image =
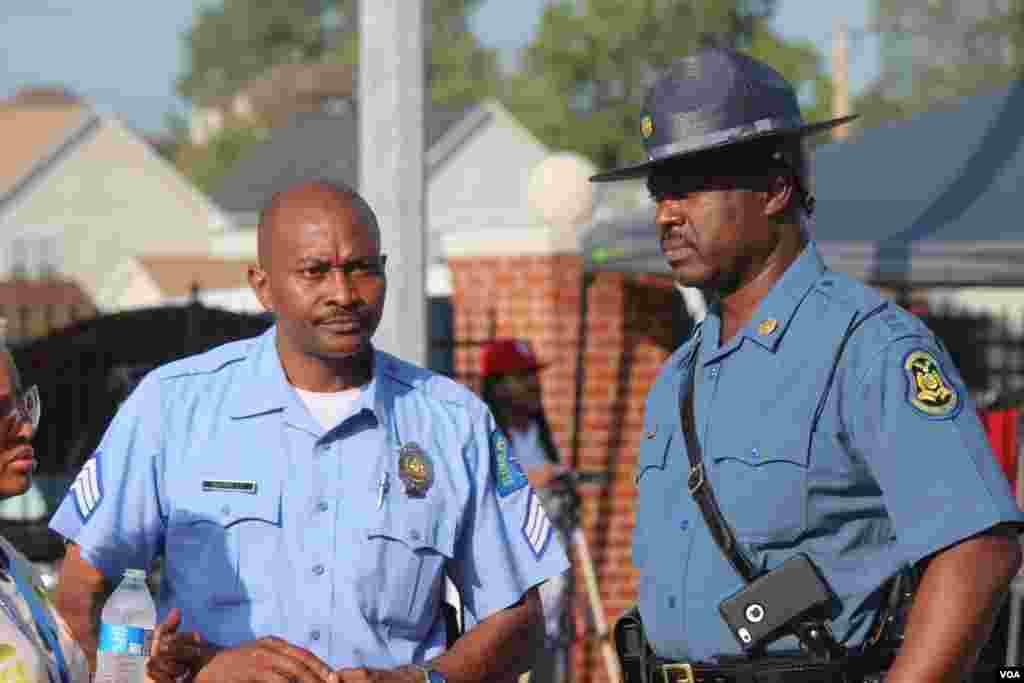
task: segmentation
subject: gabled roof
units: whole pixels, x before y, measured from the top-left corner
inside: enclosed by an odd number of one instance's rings
[[[0,104],[0,135],[4,148],[0,158],[0,205],[39,174],[56,158],[94,128],[99,118],[87,107],[76,104],[60,104],[53,106],[42,106],[6,103]]]
[[[201,102],[202,106],[232,112],[240,101],[245,101],[258,118],[271,125],[286,120],[286,116],[297,111],[310,112],[319,110],[324,99],[351,97],[354,88],[355,69],[352,65],[331,63],[281,63],[273,66],[259,75],[246,81],[232,94],[206,99]]]
[[[354,188],[358,181],[359,157],[359,136],[357,118],[353,110],[336,114],[296,114],[285,127],[274,129],[268,139],[256,145],[236,163],[212,195],[214,201],[227,211],[239,213],[259,212],[272,194],[299,182],[316,178],[345,184]],[[453,112],[435,108],[428,109],[425,119],[426,166],[428,172],[491,116],[484,108],[474,107],[462,112]]]
[[[248,261],[240,259],[227,259],[197,255],[182,255],[178,256],[139,256],[137,260],[165,297],[183,297],[190,294],[194,285],[203,290],[237,289],[248,287],[247,274]]]

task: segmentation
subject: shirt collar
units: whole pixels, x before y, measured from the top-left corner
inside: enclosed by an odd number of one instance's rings
[[[800,254],[777,281],[757,307],[750,321],[741,329],[732,343],[718,350],[721,322],[719,304],[710,305],[703,328],[706,339],[702,348],[709,351],[705,356],[710,360],[711,353],[724,353],[744,338],[748,339],[773,352],[780,343],[789,324],[803,300],[827,269],[813,240],[809,240]]]
[[[229,414],[235,418],[243,418],[273,412],[299,408],[298,398],[286,376],[276,346],[277,325],[275,325],[257,339],[253,350],[244,362],[247,366],[241,375],[247,379],[236,386],[229,408]],[[353,415],[367,409],[380,420],[382,406],[389,393],[387,389],[381,390],[380,384],[388,384],[392,379],[392,361],[387,355],[375,350],[373,375],[354,405]]]

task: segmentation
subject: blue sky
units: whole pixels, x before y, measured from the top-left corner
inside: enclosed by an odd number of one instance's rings
[[[183,111],[184,104],[174,96],[173,81],[185,62],[180,34],[189,26],[196,2],[189,0],[0,0],[0,96],[10,95],[20,86],[33,83],[61,83],[90,98],[96,105],[147,131],[160,130],[168,110]],[[508,57],[532,35],[545,0],[485,0],[472,25],[485,43],[503,50]],[[781,0],[776,26],[784,36],[811,39],[828,57],[830,32],[840,3],[835,0]],[[878,67],[877,47],[871,40],[854,41],[851,58],[851,87],[855,92],[873,77]],[[840,7],[851,28],[865,26],[874,0],[845,0]]]

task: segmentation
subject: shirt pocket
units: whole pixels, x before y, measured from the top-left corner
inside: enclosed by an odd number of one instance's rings
[[[437,613],[441,591],[441,582],[446,561],[454,557],[455,536],[452,527],[441,511],[427,501],[408,501],[395,510],[385,510],[367,526],[359,554],[357,584],[361,610],[370,622],[385,626],[389,635],[418,639],[426,637]]]
[[[242,493],[202,493],[187,507],[176,511],[168,528],[167,543],[167,562],[176,593],[211,608],[227,608],[272,597],[275,583],[273,570],[281,556],[281,493],[270,491],[253,495]]]
[[[744,442],[741,432],[727,448],[716,448],[714,457],[715,473],[714,489],[724,517],[734,530],[738,539],[757,545],[789,544],[797,539],[806,529],[808,465],[808,435],[801,436],[796,432],[801,428],[808,429],[807,425],[795,425],[787,429],[778,430],[771,440],[752,440]],[[778,431],[792,432],[784,435]]]

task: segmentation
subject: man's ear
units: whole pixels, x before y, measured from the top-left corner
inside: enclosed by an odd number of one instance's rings
[[[274,311],[273,299],[269,285],[269,279],[266,272],[257,264],[249,264],[247,272],[247,277],[250,287],[260,303],[266,311],[273,313]]]
[[[795,185],[793,179],[787,176],[781,175],[776,175],[769,182],[768,188],[765,193],[766,199],[764,211],[768,217],[773,218],[778,217],[784,213],[795,199]]]

